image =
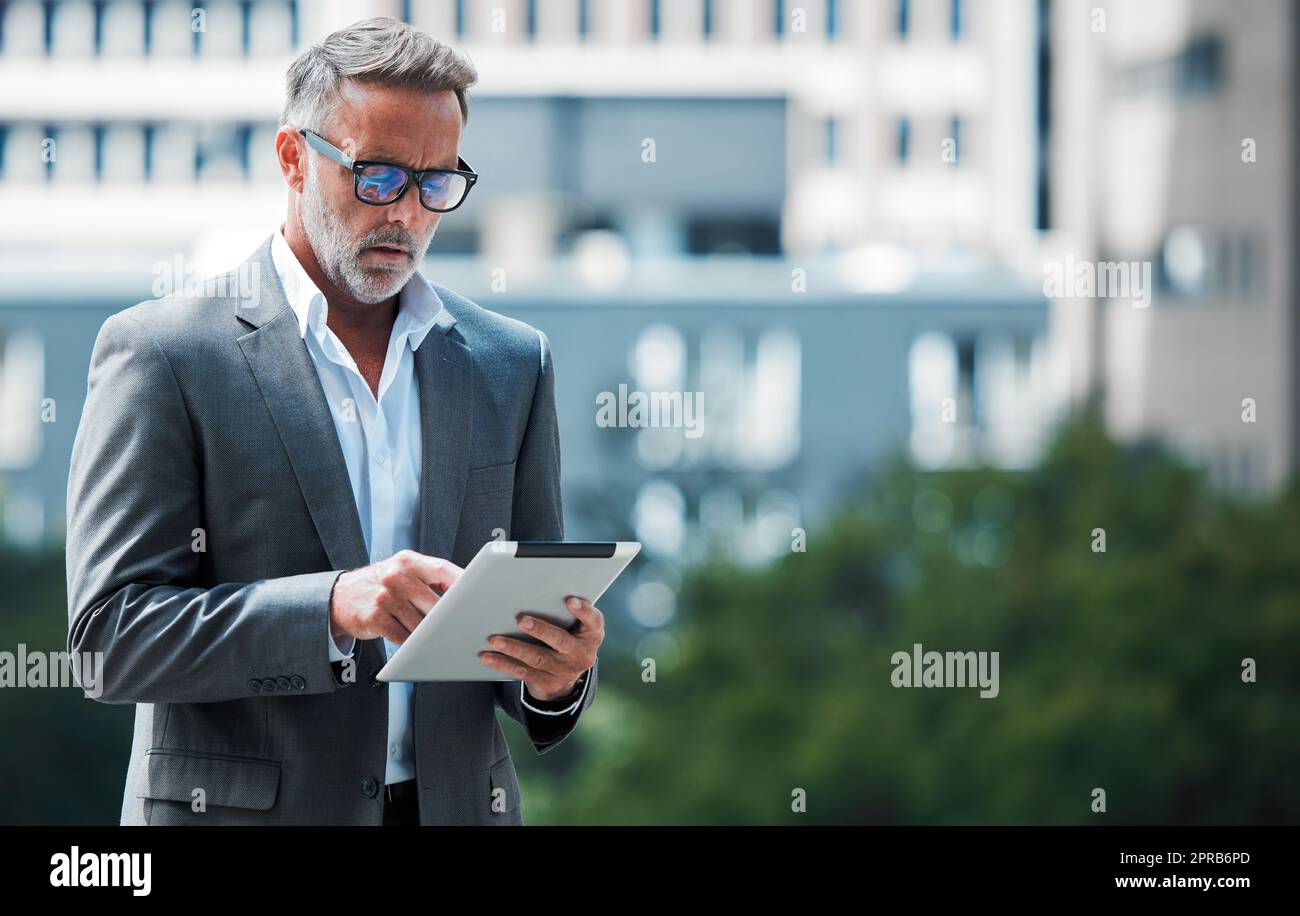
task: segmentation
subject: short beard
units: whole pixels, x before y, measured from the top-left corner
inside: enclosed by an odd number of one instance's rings
[[[377,304],[394,296],[404,287],[421,262],[433,235],[421,245],[413,233],[397,225],[381,227],[368,234],[358,242],[349,235],[340,212],[331,208],[319,186],[315,162],[309,164],[300,211],[304,232],[319,265],[331,282],[341,291],[362,303]],[[410,264],[403,267],[386,265],[367,267],[361,262],[367,248],[382,244],[401,245],[409,251],[411,258]]]

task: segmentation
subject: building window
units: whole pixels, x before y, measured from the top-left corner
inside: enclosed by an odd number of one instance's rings
[[[774,14],[773,33],[776,38],[782,38],[784,34],[784,4],[783,0],[774,0],[773,5]]]
[[[645,392],[656,392],[665,397],[664,403],[676,404],[653,422],[675,425],[644,426],[636,432],[636,447],[638,460],[643,467],[659,470],[673,466],[683,460],[686,443],[685,430],[687,400],[694,396],[687,391],[688,363],[687,344],[684,336],[676,326],[665,323],[657,323],[644,328],[639,334],[633,349],[632,360],[636,389]],[[700,423],[704,418],[693,416],[691,422]]]
[[[704,427],[713,431],[699,440],[684,440],[707,450],[709,460],[719,468],[761,472],[780,470],[796,459],[801,450],[802,344],[798,334],[788,327],[775,326],[762,329],[752,341],[736,326],[714,325],[703,331],[698,342],[698,374],[687,370],[684,377],[697,380],[699,389],[710,393],[702,405],[707,416]]]
[[[106,127],[102,124],[96,124],[92,126],[93,145],[94,177],[96,182],[102,181],[104,169],[104,151]]]
[[[143,138],[143,162],[144,178],[146,182],[152,181],[154,169],[153,165],[154,147],[156,128],[154,124],[146,124],[142,126]]]
[[[903,117],[898,119],[896,127],[896,152],[897,162],[901,165],[906,165],[910,155],[910,138],[911,126],[909,118]]]
[[[913,460],[922,468],[936,468],[944,466],[952,459],[957,437],[957,424],[969,421],[964,415],[960,381],[958,350],[950,336],[930,331],[914,340],[908,352],[909,391],[911,422],[909,445]]]
[[[1217,269],[1214,273],[1213,279],[1216,293],[1223,295],[1229,295],[1232,290],[1234,268],[1240,268],[1234,262],[1233,251],[1235,244],[1234,240],[1227,234],[1221,234],[1217,240],[1217,249],[1215,253]]]
[[[54,27],[55,5],[50,2],[42,3],[43,17],[43,42],[44,52],[47,57],[52,55]]]
[[[827,163],[834,163],[837,158],[837,140],[838,122],[836,118],[832,116],[827,118],[825,122],[825,129],[826,147],[825,152]]]
[[[1195,38],[1180,56],[1178,63],[1178,86],[1180,91],[1188,93],[1209,92],[1219,89],[1222,83],[1223,73],[1223,56],[1222,39],[1217,35],[1208,35]]]
[[[1193,39],[1176,55],[1133,64],[1119,72],[1117,84],[1125,94],[1133,95],[1150,92],[1177,95],[1191,95],[1216,92],[1222,88],[1224,76],[1224,50],[1222,37],[1218,35],[1203,35]]]
[[[690,219],[687,224],[687,254],[697,256],[735,254],[740,255],[776,255],[781,253],[779,220],[757,215],[753,217],[699,217]]]
[[[57,145],[59,138],[59,130],[55,126],[46,124],[42,129],[42,135],[43,141],[48,139],[52,145],[53,149],[57,150]],[[53,180],[55,169],[55,160],[56,156],[42,156],[45,173],[46,180]],[[44,146],[42,141],[42,152],[44,152]]]
[[[835,41],[838,36],[839,23],[838,18],[838,4],[837,0],[826,0],[826,36],[828,41]]]
[[[43,438],[43,426],[41,414],[45,382],[45,351],[43,339],[35,332],[21,331],[6,333],[0,328],[0,428],[6,432],[0,439],[0,469],[21,470],[33,466],[40,454]]]
[[[953,142],[953,148],[952,152],[954,164],[960,162],[962,153],[962,119],[958,116],[954,115],[951,119],[950,124],[950,137]]]
[[[637,495],[633,511],[634,526],[638,540],[643,543],[647,553],[670,557],[681,550],[686,538],[686,500],[680,489],[669,480],[650,480],[643,484]]]
[[[245,57],[250,54],[252,46],[252,21],[253,3],[249,0],[241,0],[240,6],[241,20],[241,52]]]
[[[1255,290],[1258,268],[1256,264],[1255,248],[1251,235],[1242,235],[1238,241],[1239,253],[1238,285],[1241,292],[1249,294]]]
[[[1220,248],[1216,245],[1215,234],[1204,225],[1176,225],[1169,230],[1155,260],[1154,281],[1159,292],[1193,299],[1202,297],[1215,287],[1215,274],[1222,266],[1216,262]]]
[[[961,40],[963,29],[963,5],[962,0],[950,0],[950,33],[953,40]]]
[[[249,159],[248,144],[252,129],[246,124],[219,123],[202,125],[195,149],[195,178],[207,181],[238,181],[246,178]]]
[[[93,47],[95,56],[101,56],[103,52],[103,34],[104,4],[99,2],[95,2],[92,8],[93,30]]]
[[[705,40],[709,39],[713,36],[714,28],[714,0],[704,0],[702,13],[703,17],[702,29]]]
[[[1051,228],[1051,196],[1050,147],[1052,132],[1051,108],[1052,86],[1051,13],[1049,0],[1038,0],[1036,12],[1037,27],[1036,68],[1036,190],[1036,210],[1035,225],[1040,232]]]
[[[802,345],[797,333],[787,328],[770,328],[763,331],[756,342],[747,417],[744,424],[743,455],[736,455],[736,464],[760,471],[770,471],[784,466],[794,459],[800,451],[801,409]]]
[[[907,39],[910,28],[910,5],[909,0],[898,0],[896,26],[897,34],[900,39]]]

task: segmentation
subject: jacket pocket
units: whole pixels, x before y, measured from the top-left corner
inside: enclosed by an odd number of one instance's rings
[[[206,805],[262,810],[270,809],[276,801],[281,772],[281,761],[178,749],[157,748],[146,751],[146,782],[136,796],[144,798],[192,803],[196,797],[202,797]],[[195,790],[202,790],[201,796],[196,796]]]
[[[485,543],[495,540],[509,539],[510,535],[516,462],[469,470],[453,552],[453,561],[465,566]]]
[[[517,462],[513,461],[508,463],[470,469],[467,473],[465,495],[483,495],[513,490],[514,478]]]

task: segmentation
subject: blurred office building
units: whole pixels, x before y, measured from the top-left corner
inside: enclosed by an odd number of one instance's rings
[[[1240,211],[1272,296],[1280,311],[1286,257],[1263,249],[1290,235],[1266,190],[1202,189],[1232,167],[1234,139],[1219,161],[1203,139],[1189,139],[1172,161],[1147,148],[1104,158],[1098,119],[1115,119],[1118,14],[1100,42],[1074,30],[1068,2],[934,0],[509,0],[105,2],[15,0],[0,4],[0,348],[0,496],[5,539],[29,544],[61,538],[67,466],[95,332],[110,312],[240,262],[282,219],[286,195],[272,151],[288,61],[308,43],[369,13],[401,17],[467,52],[480,74],[460,152],[482,177],[466,206],[443,219],[423,270],[433,280],[545,330],[555,350],[569,537],[637,536],[664,570],[718,548],[751,562],[789,550],[793,528],[814,526],[840,503],[845,482],[900,453],[927,467],[1032,463],[1067,404],[1106,383],[1114,423],[1126,432],[1158,428],[1178,407],[1166,384],[1171,359],[1192,360],[1192,343],[1122,340],[1103,352],[1116,369],[1103,377],[1096,329],[1110,305],[1043,295],[1044,259],[1102,257],[1121,239],[1113,196],[1141,220],[1148,204],[1112,190],[1112,183],[1180,184],[1161,205],[1162,231]],[[1261,109],[1259,176],[1281,175],[1288,154],[1280,63],[1231,52],[1262,29],[1284,39],[1282,4],[1214,26],[1223,57],[1246,68],[1217,106]],[[610,428],[598,421],[602,396],[659,392],[700,408],[695,427]],[[1258,332],[1279,349],[1272,370],[1222,354],[1218,366],[1273,373],[1258,399],[1272,411],[1295,364],[1261,318]],[[670,618],[664,590],[648,580],[637,612],[646,624]],[[1116,387],[1123,376],[1141,397],[1128,409]],[[1184,273],[1190,247],[1184,240],[1172,249]],[[1168,305],[1158,298],[1142,319],[1153,322]],[[1149,178],[1128,176],[1143,161]]]
[[[1053,324],[1072,345],[1075,392],[1098,392],[1110,427],[1122,436],[1155,435],[1180,447],[1225,487],[1251,492],[1273,491],[1294,470],[1300,445],[1300,329],[1297,286],[1297,63],[1300,59],[1300,14],[1289,0],[1270,0],[1241,4],[1194,0],[1109,4],[1064,0],[1053,5],[1051,226],[1058,231],[1054,256],[1084,262],[1150,264],[1152,288],[1149,306],[1128,297],[1053,300]]]

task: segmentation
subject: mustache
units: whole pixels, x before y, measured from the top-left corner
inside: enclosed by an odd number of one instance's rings
[[[368,235],[357,247],[358,254],[373,246],[394,246],[403,248],[413,255],[419,252],[421,247],[419,239],[412,233],[408,231],[400,231],[396,232],[378,232]]]

